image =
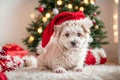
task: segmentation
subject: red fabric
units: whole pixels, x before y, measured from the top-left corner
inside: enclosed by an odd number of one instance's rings
[[[28,54],[28,51],[6,51],[7,54],[11,56],[18,56],[22,58],[24,56]]]
[[[5,45],[4,45],[2,49],[9,55],[12,56],[17,56],[22,57],[28,54],[28,52],[29,51],[25,50],[19,46],[15,44],[7,44]]]
[[[78,20],[82,18],[85,18],[85,16],[83,12],[79,11],[80,12],[63,12],[55,16],[52,20],[46,27],[43,33],[42,38],[42,47],[45,47],[49,41],[53,33],[53,29],[54,25],[59,25],[63,22],[67,21],[68,20]]]
[[[105,63],[107,60],[107,58],[101,58],[100,60],[100,64],[105,64]]]
[[[94,56],[91,52],[90,50],[89,50],[86,57],[85,63],[89,65],[94,65],[96,62],[96,60]]]
[[[7,78],[5,74],[1,72],[0,73],[0,80],[7,80]]]

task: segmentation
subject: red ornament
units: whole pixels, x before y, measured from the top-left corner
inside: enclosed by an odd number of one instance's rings
[[[94,11],[93,15],[96,16],[97,15]]]
[[[38,10],[39,12],[43,12],[44,10],[44,8],[40,6]]]
[[[95,26],[96,22],[95,19],[94,21],[93,19],[92,21]]]

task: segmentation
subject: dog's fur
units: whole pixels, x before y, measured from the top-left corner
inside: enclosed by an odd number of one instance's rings
[[[56,25],[54,26],[55,30],[54,28],[54,33],[52,37],[47,45],[44,49],[45,50],[41,52],[44,54],[40,54],[40,56],[38,58],[38,68],[41,70],[47,69],[47,68],[51,69],[55,72],[61,73],[62,72],[66,72],[66,70],[73,69],[71,70],[77,71],[81,71],[84,65],[84,63],[86,56],[87,52],[88,44],[91,40],[91,38],[89,34],[90,34],[90,28],[92,25],[92,21],[88,18],[84,18],[86,19],[74,20],[66,21],[59,25]]]

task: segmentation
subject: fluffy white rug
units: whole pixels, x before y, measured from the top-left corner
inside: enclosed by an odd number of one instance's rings
[[[65,73],[54,73],[51,71],[42,71],[42,72],[38,70],[36,69],[38,68],[26,68],[10,72],[7,72],[5,73],[8,78],[8,80],[120,80],[120,66],[100,65],[97,65],[93,66],[86,66],[82,72],[77,72],[69,71]]]

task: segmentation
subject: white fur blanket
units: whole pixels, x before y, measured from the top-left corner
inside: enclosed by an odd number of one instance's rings
[[[82,72],[77,72],[69,71],[65,73],[52,73],[54,72],[47,70],[49,71],[42,71],[42,72],[38,70],[36,69],[38,68],[26,68],[14,71],[8,72],[5,73],[8,79],[9,80],[120,80],[120,66],[100,65],[97,65],[93,66],[86,66]]]

